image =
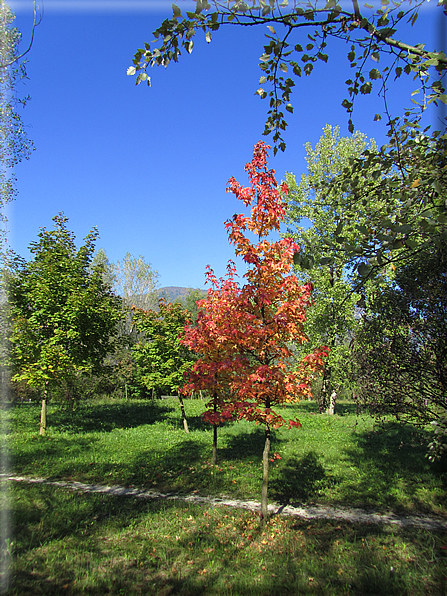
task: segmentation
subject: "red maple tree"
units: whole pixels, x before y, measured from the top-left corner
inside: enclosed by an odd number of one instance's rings
[[[255,146],[252,161],[245,166],[252,186],[243,188],[234,178],[230,178],[227,189],[247,206],[251,206],[250,217],[239,213],[225,222],[230,244],[234,244],[236,255],[241,256],[247,265],[244,284],[240,286],[235,279],[236,268],[233,262],[229,261],[226,278],[217,279],[208,266],[207,281],[211,286],[206,298],[199,302],[200,310],[195,327],[187,327],[182,341],[200,357],[186,376],[188,380],[182,391],[188,393],[206,388],[212,398],[203,417],[214,425],[213,461],[215,461],[217,423],[230,418],[242,418],[265,425],[265,444],[263,456],[263,480],[261,506],[262,517],[267,518],[267,498],[271,428],[277,428],[286,422],[272,407],[297,402],[300,398],[311,396],[311,381],[322,370],[329,348],[323,346],[307,356],[298,365],[294,364],[293,345],[308,342],[303,329],[306,308],[311,304],[312,284],[301,285],[292,270],[293,255],[299,248],[289,237],[272,242],[268,237],[272,231],[278,232],[285,213],[285,203],[278,189],[273,170],[267,169],[268,145],[260,141]],[[248,239],[247,232],[258,237],[255,244]],[[282,195],[288,194],[287,184],[281,184]],[[301,425],[297,420],[289,422],[289,427]]]

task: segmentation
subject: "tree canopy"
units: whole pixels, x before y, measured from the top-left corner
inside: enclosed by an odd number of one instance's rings
[[[435,430],[435,436],[431,446],[430,458],[439,457],[447,447],[447,411],[446,396],[447,374],[447,252],[445,246],[432,250],[421,250],[397,274],[393,284],[375,293],[366,309],[354,346],[353,380],[357,387],[358,401],[379,418],[391,414],[398,419],[423,428],[430,423]]]
[[[11,347],[11,357],[14,375],[13,380],[24,381],[30,386],[45,390],[71,380],[78,375],[91,371],[99,366],[108,352],[113,349],[113,339],[117,332],[117,324],[122,316],[119,300],[103,282],[101,269],[89,269],[98,232],[94,229],[87,235],[82,246],[77,250],[74,236],[67,228],[67,218],[60,214],[53,218],[55,225],[54,230],[40,229],[38,241],[32,242],[29,249],[34,258],[28,262],[18,256],[10,262],[6,275],[12,329],[10,337]]]
[[[332,412],[337,393],[346,381],[347,365],[349,358],[349,344],[358,326],[358,305],[361,296],[351,284],[352,270],[351,264],[344,253],[335,251],[334,245],[330,240],[343,219],[347,216],[336,192],[330,193],[325,192],[326,187],[350,163],[350,159],[359,157],[367,147],[373,152],[377,149],[373,141],[368,143],[366,136],[357,131],[352,137],[340,137],[339,128],[326,125],[322,136],[314,148],[307,142],[306,151],[307,173],[302,175],[299,182],[291,172],[285,175],[288,187],[286,219],[288,234],[301,247],[294,257],[300,279],[305,283],[312,283],[314,287],[313,302],[307,313],[305,329],[314,348],[323,343],[330,347],[329,357],[325,367],[322,388],[317,394],[320,410],[324,412],[332,402]],[[365,225],[372,214],[381,208],[381,202],[372,200],[363,207],[349,213],[353,229],[350,239],[353,243],[361,234],[353,225]]]
[[[331,252],[325,262],[331,263],[340,258],[349,263],[360,286],[367,279],[371,279],[387,265],[396,266],[407,263],[414,257],[415,252],[435,250],[447,242],[447,135],[435,131],[429,134],[428,129],[422,130],[419,125],[413,127],[394,119],[389,126],[389,143],[377,150],[366,149],[359,157],[352,156],[344,168],[321,188],[321,201],[322,205],[336,201],[340,216],[336,220],[337,225],[321,241]],[[358,213],[367,213],[365,221],[359,221]]]
[[[0,0],[0,206],[1,212],[0,216],[2,223],[6,224],[6,218],[3,210],[4,206],[14,198],[17,193],[16,184],[16,179],[13,169],[19,162],[29,157],[33,148],[33,144],[28,137],[19,110],[20,105],[24,106],[29,97],[20,97],[18,90],[18,85],[26,76],[26,64],[18,54],[18,48],[21,37],[21,33],[13,25],[15,16],[4,0]],[[0,235],[0,248],[5,243],[5,233],[3,229]]]
[[[335,0],[314,1],[286,0],[196,0],[195,10],[183,12],[177,4],[172,5],[172,16],[164,20],[153,33],[155,40],[138,49],[126,74],[136,76],[136,85],[145,82],[150,86],[151,79],[147,71],[149,66],[167,66],[172,62],[178,62],[183,49],[188,54],[192,54],[196,32],[203,32],[208,43],[212,42],[212,37],[221,27],[236,26],[242,27],[264,26],[267,30],[266,43],[262,49],[259,66],[262,72],[256,92],[262,99],[268,98],[269,104],[264,134],[273,133],[274,151],[285,150],[286,145],[283,134],[287,126],[285,112],[294,113],[291,96],[297,80],[303,75],[310,75],[316,61],[329,62],[332,49],[328,42],[340,41],[346,49],[353,75],[346,80],[347,94],[341,103],[349,115],[348,129],[354,131],[352,116],[357,96],[370,94],[374,85],[378,85],[387,112],[386,99],[390,83],[405,74],[410,75],[418,82],[413,95],[418,94],[419,100],[413,100],[415,118],[431,104],[447,103],[447,97],[443,81],[447,67],[447,58],[443,51],[432,47],[426,48],[423,43],[411,44],[400,40],[400,32],[406,23],[414,25],[425,0],[410,2],[406,0],[391,3],[387,0],[361,7],[358,1],[342,2]],[[444,0],[434,10],[447,14]],[[375,114],[374,119],[379,120],[381,114]]]
[[[306,310],[311,301],[312,285],[302,285],[292,271],[293,255],[298,248],[291,238],[282,238],[275,242],[268,240],[271,232],[277,231],[285,212],[285,203],[279,191],[274,172],[267,167],[268,146],[260,140],[255,146],[252,160],[245,167],[251,186],[244,187],[231,177],[227,189],[252,210],[250,216],[236,214],[225,223],[230,243],[234,245],[236,255],[241,256],[248,267],[242,287],[235,280],[236,267],[229,261],[227,277],[220,280],[208,268],[208,282],[211,286],[206,299],[200,301],[196,327],[186,327],[183,342],[200,356],[188,375],[188,382],[182,391],[207,389],[212,397],[206,417],[213,424],[233,416],[265,425],[265,443],[263,459],[262,517],[267,517],[267,495],[271,428],[278,428],[285,422],[282,416],[273,410],[276,406],[297,402],[300,398],[311,394],[311,382],[323,367],[328,350],[326,346],[320,346],[309,353],[295,366],[291,366],[294,343],[303,344],[308,341],[303,328]],[[247,234],[253,234],[258,240],[253,244]],[[287,184],[282,184],[282,193],[287,194]],[[290,421],[289,426],[300,425],[299,421]]]

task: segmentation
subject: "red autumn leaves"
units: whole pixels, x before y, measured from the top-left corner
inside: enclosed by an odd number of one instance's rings
[[[195,326],[186,327],[182,342],[200,357],[187,374],[187,382],[182,389],[183,394],[206,389],[212,398],[203,417],[213,424],[229,419],[243,418],[277,428],[286,422],[281,416],[273,411],[272,407],[294,402],[311,395],[311,381],[323,368],[328,348],[323,346],[297,363],[293,357],[293,345],[308,342],[303,330],[306,308],[311,304],[311,284],[301,285],[292,270],[293,254],[299,249],[292,239],[284,238],[273,242],[268,239],[270,232],[278,231],[285,212],[285,203],[278,189],[273,170],[267,168],[268,146],[260,141],[255,146],[252,161],[245,166],[252,186],[244,188],[233,178],[229,179],[228,190],[247,206],[251,206],[250,217],[239,213],[225,223],[230,243],[235,245],[235,255],[242,256],[248,267],[242,287],[235,279],[236,269],[234,262],[228,262],[226,278],[217,279],[210,267],[207,271],[207,282],[210,286],[207,297],[199,302],[200,310]],[[253,244],[247,236],[247,231],[257,236],[257,243]],[[289,428],[300,425],[298,421],[290,421]],[[287,195],[287,184],[283,184],[280,190]]]

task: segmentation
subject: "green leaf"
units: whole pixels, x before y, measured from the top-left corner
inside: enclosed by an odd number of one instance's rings
[[[365,277],[370,273],[371,269],[371,267],[365,263],[360,263],[358,267],[358,272],[360,276],[364,278]]]
[[[369,76],[371,80],[376,80],[382,78],[382,76],[379,70],[375,68],[369,72]]]
[[[129,66],[126,73],[128,76],[132,76],[136,74],[136,68],[133,66]]]
[[[415,241],[410,239],[406,239],[405,241],[404,239],[404,244],[411,249],[415,249],[418,248],[419,244]]]
[[[209,30],[206,34],[205,38],[207,43],[210,43],[212,39],[211,33]]]

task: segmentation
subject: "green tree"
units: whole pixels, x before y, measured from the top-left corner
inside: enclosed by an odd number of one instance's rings
[[[110,262],[103,247],[94,253],[90,266],[90,270],[93,272],[95,268],[100,270],[104,284],[109,287],[117,293],[114,289],[115,289],[117,281],[116,266]]]
[[[3,210],[6,204],[12,200],[17,193],[16,186],[16,179],[13,169],[23,159],[28,159],[34,146],[28,137],[19,112],[19,105],[23,107],[29,98],[27,97],[20,99],[18,95],[18,85],[26,76],[26,63],[18,52],[18,48],[21,38],[21,34],[18,29],[12,26],[15,16],[4,0],[0,0],[0,215],[2,224],[6,225],[6,217]],[[4,245],[6,232],[2,230],[0,234],[0,249]],[[35,17],[33,29],[36,23]]]
[[[326,246],[331,248],[332,254],[327,262],[333,262],[341,256],[350,264],[360,286],[367,279],[371,279],[388,266],[395,268],[409,263],[418,251],[435,251],[447,242],[447,134],[440,135],[436,130],[429,135],[429,127],[422,131],[419,125],[410,127],[408,123],[392,120],[389,126],[389,143],[376,151],[366,150],[359,157],[352,157],[346,167],[326,185],[322,192],[324,202],[327,196],[337,196],[341,216],[332,237],[323,239]],[[366,223],[359,225],[354,215],[369,205],[380,206],[376,211],[370,209]]]
[[[94,229],[87,235],[82,246],[76,250],[74,234],[67,229],[67,218],[60,214],[53,218],[55,224],[54,230],[40,229],[38,240],[30,244],[30,252],[35,256],[28,262],[20,258],[11,259],[7,276],[8,293],[12,323],[11,340],[11,356],[15,381],[24,381],[29,385],[43,391],[40,434],[46,434],[46,408],[49,388],[54,390],[64,383],[71,390],[76,377],[96,369],[113,347],[118,322],[122,316],[120,302],[103,282],[100,268],[89,269],[98,232]]]
[[[256,93],[263,99],[268,98],[269,107],[264,134],[272,133],[276,151],[286,147],[282,132],[288,127],[284,112],[293,112],[291,94],[296,82],[303,74],[310,75],[316,61],[328,62],[330,57],[329,42],[344,44],[353,74],[346,81],[348,94],[341,102],[349,115],[349,131],[355,131],[351,117],[356,97],[370,94],[375,83],[379,84],[379,92],[383,97],[386,110],[388,89],[391,82],[405,74],[413,76],[421,84],[413,93],[420,93],[418,102],[414,101],[416,118],[430,104],[447,103],[443,80],[447,66],[447,58],[443,52],[423,45],[401,41],[402,26],[409,22],[414,25],[425,0],[395,2],[391,5],[387,0],[382,0],[380,4],[360,6],[358,0],[340,3],[335,0],[317,0],[313,2],[297,0],[196,0],[195,10],[183,14],[180,7],[173,3],[171,17],[165,20],[153,33],[155,40],[137,51],[131,67],[126,71],[128,75],[137,75],[136,83],[146,82],[150,87],[151,79],[146,71],[149,66],[160,65],[166,67],[172,62],[178,62],[182,48],[190,55],[193,50],[193,39],[197,31],[203,31],[207,43],[211,42],[213,34],[223,27],[235,26],[244,27],[261,26],[267,29],[266,40],[260,60],[261,75]],[[439,11],[439,18],[446,14],[445,2],[441,0],[438,7],[432,9]],[[370,60],[374,60],[374,68],[370,67]],[[380,114],[375,114],[375,119],[380,120]]]
[[[180,336],[186,325],[191,322],[191,314],[178,303],[168,303],[160,298],[158,307],[158,311],[133,308],[132,324],[140,334],[140,338],[132,347],[132,353],[137,369],[137,379],[147,391],[151,391],[160,395],[164,392],[170,394],[177,393],[180,401],[185,432],[188,430],[182,396],[178,390],[184,381],[184,374],[191,366],[194,359],[192,353],[180,341]]]
[[[431,459],[440,456],[447,447],[447,249],[443,246],[434,251],[420,251],[397,274],[393,285],[377,292],[367,309],[355,341],[354,350],[353,380],[357,387],[357,397],[360,403],[379,418],[391,414],[398,420],[422,427],[431,424],[435,434],[431,443]]]
[[[159,276],[158,272],[152,269],[151,264],[146,262],[142,255],[136,257],[127,252],[122,261],[118,261],[113,268],[113,272],[115,276],[114,284],[114,288],[117,294],[121,296],[126,307],[130,309],[133,305],[138,308],[147,309],[156,307],[158,300],[158,295],[156,290]]]
[[[347,383],[347,366],[350,356],[349,344],[358,326],[357,304],[368,292],[369,284],[362,288],[363,297],[351,283],[352,266],[344,252],[335,250],[334,237],[342,222],[349,218],[351,229],[349,242],[358,243],[363,235],[357,227],[367,225],[372,216],[384,211],[383,200],[369,201],[360,208],[347,210],[348,196],[341,202],[338,188],[328,193],[327,188],[335,177],[341,174],[353,158],[358,158],[366,149],[374,154],[377,149],[373,140],[368,144],[365,134],[357,132],[351,137],[340,137],[339,128],[327,125],[314,149],[308,142],[306,148],[307,173],[302,175],[299,184],[293,174],[286,174],[288,188],[286,221],[289,227],[286,235],[293,238],[301,248],[294,258],[302,283],[310,282],[314,285],[313,302],[307,313],[305,329],[314,349],[324,343],[331,348],[325,368],[320,392],[316,393],[320,411],[334,412],[335,401],[340,388]],[[297,348],[297,356],[301,356],[302,349]]]
[[[201,300],[206,297],[206,291],[198,288],[191,288],[187,294],[183,298],[180,303],[188,310],[191,315],[192,319],[192,324],[196,324],[197,317],[200,309],[197,303]]]

